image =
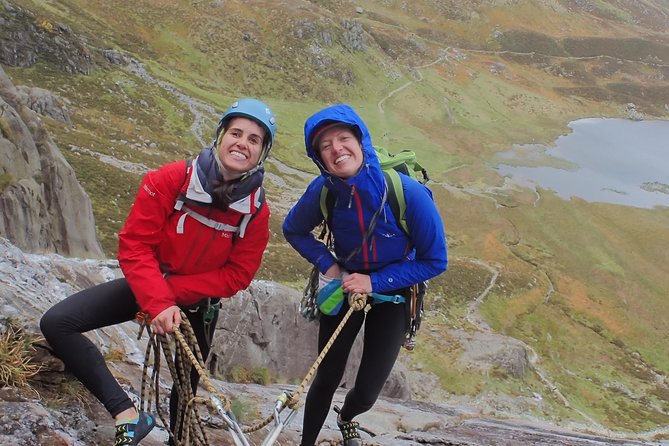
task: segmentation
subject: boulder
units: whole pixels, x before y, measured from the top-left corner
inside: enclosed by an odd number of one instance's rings
[[[17,91],[19,99],[21,103],[42,116],[46,116],[70,126],[72,125],[71,119],[64,100],[48,90],[35,87],[18,86]]]
[[[0,177],[0,235],[7,238],[23,250],[31,252],[54,252],[70,256],[89,257],[102,257],[103,253],[96,237],[92,206],[87,194],[78,182],[73,170],[64,158],[43,125],[38,114],[26,105],[28,94],[25,89],[21,92],[15,88],[5,73],[0,67]],[[40,90],[39,99],[31,105],[58,114],[57,108],[46,104],[58,102],[44,90]]]
[[[10,66],[25,67],[31,67],[39,61],[48,63],[53,66],[68,73],[90,74],[97,66],[94,57],[100,55],[92,53],[85,38],[75,34],[68,26],[39,17],[33,13],[20,7],[3,1],[0,5],[0,12],[4,7],[3,22],[0,28],[0,63]]]

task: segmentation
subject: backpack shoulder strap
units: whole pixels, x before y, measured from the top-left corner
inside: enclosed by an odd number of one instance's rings
[[[177,194],[175,201],[174,210],[181,210],[186,200],[185,195],[183,191],[184,187],[188,181],[189,176],[191,169],[193,161],[194,160],[190,158],[186,160],[186,166],[184,180]]]
[[[408,225],[407,225],[405,216],[406,210],[406,203],[400,173],[393,169],[383,170],[384,177],[388,186],[388,201],[392,211],[393,215],[403,231],[406,235],[410,236]]]
[[[242,238],[244,237],[247,227],[251,220],[257,216],[260,212],[262,208],[265,204],[265,191],[263,186],[260,186],[254,198],[255,200],[256,211],[252,214],[247,214],[243,216],[240,222],[239,227],[239,237]]]
[[[333,209],[334,209],[335,200],[335,196],[327,187],[323,186],[320,193],[320,205],[321,213],[326,224],[329,228],[331,226]]]
[[[403,231],[406,235],[410,236],[409,229],[405,219],[406,203],[400,173],[393,169],[383,170],[384,177],[388,186],[388,201],[393,215]],[[329,189],[323,186],[320,193],[320,209],[327,226],[331,226],[332,217],[335,201],[334,194],[330,193]]]

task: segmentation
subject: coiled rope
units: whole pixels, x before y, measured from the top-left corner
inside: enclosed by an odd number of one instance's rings
[[[202,404],[215,411],[222,408],[224,412],[230,413],[231,407],[230,401],[224,394],[217,392],[206,370],[203,358],[193,330],[186,316],[182,311],[182,325],[173,325],[174,353],[172,351],[171,338],[166,335],[157,335],[150,331],[144,359],[140,397],[140,410],[150,411],[151,401],[155,406],[155,411],[176,446],[207,446],[209,442],[203,426],[197,405]],[[296,411],[301,405],[300,397],[353,312],[365,309],[365,314],[370,308],[367,294],[355,293],[349,296],[349,309],[296,390],[290,393],[286,406]],[[175,426],[182,426],[182,440],[178,440],[176,434],[169,429],[169,416],[166,417],[160,402],[159,390],[160,386],[161,348],[165,357],[179,400],[178,410]],[[194,366],[205,388],[209,394],[209,398],[195,396],[191,386],[190,374]],[[248,433],[254,432],[270,424],[276,415],[272,414],[255,425],[243,428],[241,432]],[[139,339],[144,328],[148,326],[148,317],[137,315],[141,325]],[[152,374],[149,380],[149,368]],[[153,361],[150,360],[153,352]]]

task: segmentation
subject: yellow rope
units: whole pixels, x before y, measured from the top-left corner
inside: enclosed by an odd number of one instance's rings
[[[225,396],[217,393],[204,368],[204,363],[195,334],[186,316],[182,311],[182,327],[173,326],[175,342],[174,354],[168,336],[150,333],[146,351],[142,379],[140,410],[146,410],[155,396],[155,403],[156,413],[177,446],[188,445],[205,445],[209,444],[197,407],[194,403],[209,405],[216,409],[212,401],[207,399],[195,397],[191,385],[190,375],[192,367],[195,367],[207,391],[212,395],[216,395],[223,404],[223,408],[226,412],[230,411],[230,402]],[[182,441],[176,440],[176,433],[169,430],[169,417],[165,416],[160,403],[159,391],[160,352],[162,348],[176,390],[179,398],[179,406],[175,426],[182,426]],[[152,351],[154,355],[153,368],[150,381],[147,377]]]
[[[145,355],[142,380],[140,410],[146,409],[155,395],[156,412],[173,439],[176,446],[189,445],[209,445],[196,404],[208,405],[214,410],[218,409],[211,398],[196,397],[193,393],[190,382],[191,367],[195,367],[205,388],[211,395],[215,395],[223,404],[223,410],[229,414],[232,405],[226,396],[217,392],[206,371],[204,361],[192,328],[185,314],[182,311],[182,327],[173,324],[173,334],[176,341],[174,357],[167,335],[159,335],[160,346],[156,341],[156,334],[150,333]],[[180,409],[177,415],[176,426],[182,425],[181,417],[184,416],[183,423],[182,441],[177,440],[175,434],[169,430],[169,421],[165,419],[159,400],[159,391],[160,351],[161,347],[166,358],[168,367],[179,396]],[[291,394],[285,405],[293,410],[300,407],[300,396],[311,379],[353,312],[363,310],[368,311],[371,305],[367,304],[368,295],[355,293],[349,296],[349,309],[295,392]],[[254,432],[270,424],[274,418],[274,413],[257,424],[241,429],[245,433]],[[147,371],[152,350],[154,354],[153,368],[147,397]],[[178,359],[181,366],[177,369],[175,363]],[[196,437],[190,442],[191,433]],[[189,361],[183,361],[183,356],[187,357]],[[195,413],[195,419],[191,416]]]
[[[300,405],[299,399],[301,394],[306,386],[311,380],[317,369],[350,317],[356,311],[364,309],[366,313],[371,307],[367,303],[368,298],[367,294],[354,293],[349,296],[349,309],[338,326],[333,333],[321,352],[295,392],[291,396],[286,405],[292,409],[297,409]]]

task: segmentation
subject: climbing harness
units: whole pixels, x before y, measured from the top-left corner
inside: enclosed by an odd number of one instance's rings
[[[319,311],[316,298],[317,298],[319,283],[319,270],[316,266],[312,267],[308,281],[303,292],[303,296],[299,308],[299,312],[308,322],[319,319],[321,313]]]
[[[284,428],[292,419],[301,405],[300,397],[309,382],[353,312],[362,310],[366,312],[371,308],[366,294],[356,294],[349,295],[349,309],[298,387],[294,392],[283,391],[277,398],[271,415],[253,426],[242,428],[231,410],[231,402],[224,394],[218,393],[205,369],[204,361],[193,330],[186,316],[182,311],[182,322],[180,326],[173,325],[173,343],[167,335],[157,335],[151,332],[149,317],[143,313],[138,313],[137,318],[140,323],[139,339],[146,328],[149,335],[144,361],[140,395],[140,410],[149,411],[152,403],[159,418],[168,431],[176,446],[208,446],[209,442],[198,409],[198,404],[207,406],[219,414],[236,446],[251,446],[245,434],[257,431],[269,425],[273,420],[274,424],[261,446],[272,446]],[[159,393],[161,358],[161,349],[164,355],[175,387],[179,396],[179,405],[176,426],[182,426],[181,440],[168,428],[169,422],[161,405]],[[193,366],[196,370],[208,394],[208,398],[195,396],[192,390],[190,376]],[[281,420],[281,413],[286,407],[292,410]]]

